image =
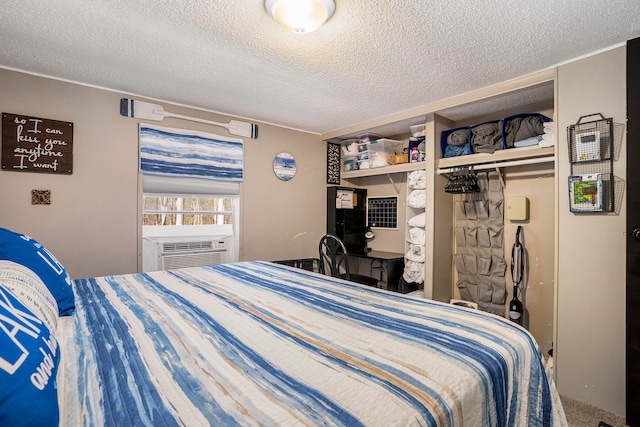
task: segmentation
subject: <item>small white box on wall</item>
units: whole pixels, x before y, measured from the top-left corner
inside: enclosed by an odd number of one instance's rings
[[[529,198],[522,196],[515,196],[513,197],[508,197],[506,201],[506,216],[508,220],[516,221],[529,220]]]

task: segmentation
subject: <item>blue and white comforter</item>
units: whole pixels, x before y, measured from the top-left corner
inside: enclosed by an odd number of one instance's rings
[[[536,426],[567,425],[553,382],[545,372],[539,347],[525,330],[497,316],[366,287],[305,271],[265,262],[244,262],[232,264],[75,280],[76,314],[57,328],[63,358],[58,377],[62,425],[109,426],[145,425],[234,426],[366,425],[371,426]]]

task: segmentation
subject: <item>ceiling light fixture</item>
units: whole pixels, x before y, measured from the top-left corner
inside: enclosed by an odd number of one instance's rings
[[[265,8],[272,17],[277,20],[279,24],[289,31],[300,34],[312,32],[329,19],[333,15],[335,8],[335,4],[333,0],[265,0]]]

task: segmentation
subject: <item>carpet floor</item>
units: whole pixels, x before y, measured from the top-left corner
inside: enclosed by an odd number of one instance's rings
[[[561,395],[561,399],[568,423],[570,427],[597,427],[601,421],[613,427],[625,427],[626,423],[624,417],[618,416],[588,404],[583,403],[573,399]]]

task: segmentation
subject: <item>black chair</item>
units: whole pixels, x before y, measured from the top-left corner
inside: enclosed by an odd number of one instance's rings
[[[319,273],[324,274],[354,282],[371,286],[377,287],[378,279],[368,276],[352,273],[349,270],[349,258],[347,250],[341,239],[334,235],[328,234],[321,238],[319,245]]]

